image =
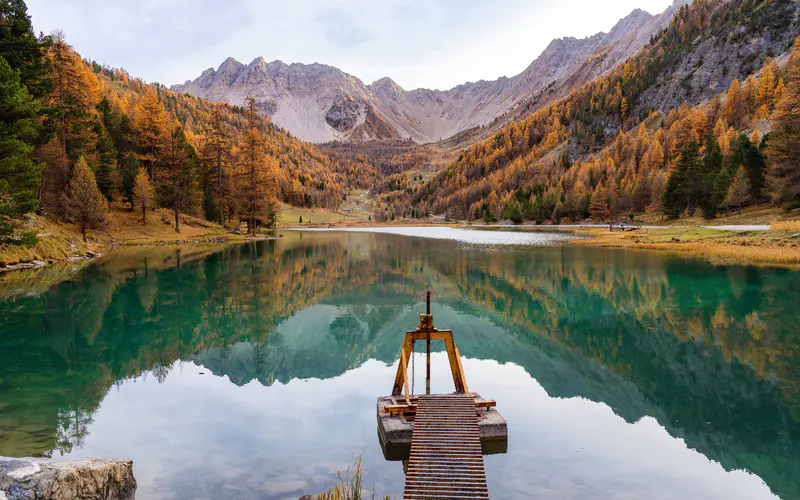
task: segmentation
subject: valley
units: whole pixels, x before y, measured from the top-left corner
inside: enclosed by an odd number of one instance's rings
[[[193,81],[171,87],[143,82],[122,70],[81,58],[62,38],[46,37],[28,43],[56,73],[72,75],[66,83],[32,97],[41,101],[39,138],[27,138],[32,164],[8,190],[26,194],[9,205],[1,248],[8,265],[33,255],[62,258],[64,244],[42,245],[33,254],[15,247],[36,246],[36,238],[49,238],[44,225],[26,231],[24,215],[35,205],[37,216],[69,232],[86,226],[87,242],[69,236],[69,247],[106,246],[124,234],[142,234],[136,243],[169,239],[139,231],[133,215],[139,203],[134,192],[137,169],[143,168],[154,193],[147,209],[172,210],[172,217],[159,216],[163,225],[171,224],[180,241],[180,219],[193,220],[215,234],[250,233],[297,225],[436,224],[580,224],[586,221],[627,223],[654,220],[666,226],[682,221],[716,224],[738,212],[746,224],[751,207],[775,208],[766,223],[800,219],[800,180],[791,164],[794,118],[790,110],[800,91],[798,49],[791,49],[798,33],[798,4],[787,0],[738,1],[707,0],[690,3],[678,1],[657,16],[636,9],[607,32],[582,39],[556,39],[518,76],[461,85],[449,90],[403,89],[387,77],[368,85],[330,65],[254,61],[246,66],[232,58]],[[92,200],[83,223],[73,216],[68,205],[71,171],[82,157],[95,176],[96,188],[105,200]],[[56,80],[45,71],[28,83],[32,89],[47,88]],[[60,93],[69,96],[69,106],[54,106]],[[23,183],[40,187],[25,192]]]
[[[615,498],[786,500],[800,497],[800,379],[796,304],[800,291],[800,0],[660,0],[602,4],[585,0],[562,2],[235,2],[176,0],[144,3],[47,0],[0,1],[0,342],[0,499],[180,500],[186,498],[304,500],[394,498],[442,480],[441,463],[459,473],[441,485],[447,498],[474,491],[480,498],[600,500]],[[386,445],[384,422],[399,424],[412,442],[404,465]],[[480,439],[505,436],[486,457]]]

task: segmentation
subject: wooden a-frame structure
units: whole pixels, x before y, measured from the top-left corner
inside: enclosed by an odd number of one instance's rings
[[[409,359],[414,349],[414,342],[419,341],[426,341],[427,360],[426,383],[426,394],[430,394],[430,340],[443,340],[445,345],[453,378],[456,393],[469,395],[468,387],[461,362],[460,355],[455,343],[452,330],[438,330],[433,325],[433,320],[430,311],[430,292],[428,292],[426,301],[427,313],[421,314],[419,327],[415,330],[406,332],[406,336],[401,349],[400,358],[392,393],[393,396],[400,396],[404,391],[406,403],[410,405],[409,392],[409,386],[407,370]]]

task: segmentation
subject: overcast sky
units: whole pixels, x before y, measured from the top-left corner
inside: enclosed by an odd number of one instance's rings
[[[133,76],[169,85],[196,78],[206,68],[219,66],[229,55],[246,64],[261,55],[268,61],[279,59],[285,62],[322,63],[335,66],[369,83],[387,75],[407,90],[419,87],[446,89],[467,81],[490,80],[519,73],[554,39],[567,36],[584,37],[608,29],[637,6],[651,13],[661,13],[672,1],[664,0],[280,0],[27,0],[35,30],[47,33],[59,28],[82,56],[110,66],[125,68]]]

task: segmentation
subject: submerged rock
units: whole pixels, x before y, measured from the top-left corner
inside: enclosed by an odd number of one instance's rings
[[[133,475],[132,460],[101,459],[89,459],[69,461],[57,461],[35,458],[12,458],[0,457],[0,500],[133,500],[136,488],[136,482]]]

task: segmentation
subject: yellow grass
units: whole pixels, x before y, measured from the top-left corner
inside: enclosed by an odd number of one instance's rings
[[[322,209],[313,209],[296,207],[281,203],[279,210],[277,222],[279,228],[296,227],[313,226],[322,224],[345,223],[349,221],[362,219],[340,213]],[[299,223],[302,216],[303,222]]]
[[[91,232],[90,237],[101,243],[130,244],[201,240],[229,235],[229,231],[219,225],[194,217],[184,214],[180,214],[180,233],[175,231],[174,216],[170,209],[155,209],[147,212],[146,224],[141,223],[141,212],[137,211],[132,212],[120,206],[114,206],[108,216],[109,222],[103,229]]]
[[[85,255],[89,250],[103,252],[110,246],[201,241],[231,236],[229,231],[218,225],[184,214],[180,214],[181,226],[180,234],[175,231],[172,211],[165,209],[159,209],[147,212],[147,223],[142,225],[140,212],[131,212],[118,205],[114,205],[108,214],[108,223],[101,229],[88,232],[88,241],[84,243],[78,227],[74,225],[52,221],[42,217],[32,216],[32,227],[23,229],[37,231],[38,243],[31,248],[14,245],[0,245],[0,266],[36,260],[49,261],[61,261],[71,257]]]
[[[677,220],[666,220],[661,212],[651,212],[644,214],[636,215],[636,223],[647,225],[697,226],[720,225],[768,225],[777,220],[787,217],[787,212],[781,208],[770,205],[758,205],[744,208],[741,213],[734,211],[727,214],[721,214],[716,218],[709,220],[704,219],[700,210],[697,211],[694,217],[683,217]]]
[[[32,216],[33,225],[24,229],[36,231],[38,236],[38,243],[32,247],[12,245],[0,245],[0,266],[38,260],[45,261],[64,260],[69,257],[86,254],[90,247],[83,243],[81,236],[74,226],[53,222],[41,217]]]
[[[800,220],[790,220],[786,221],[776,221],[771,223],[771,230],[788,231],[800,231]]]
[[[687,227],[663,229],[643,230],[628,232],[609,232],[601,230],[588,231],[593,238],[573,241],[577,245],[617,248],[664,251],[705,259],[717,264],[755,264],[800,267],[800,241],[791,238],[791,232],[779,231],[767,231],[739,233],[719,230]]]

